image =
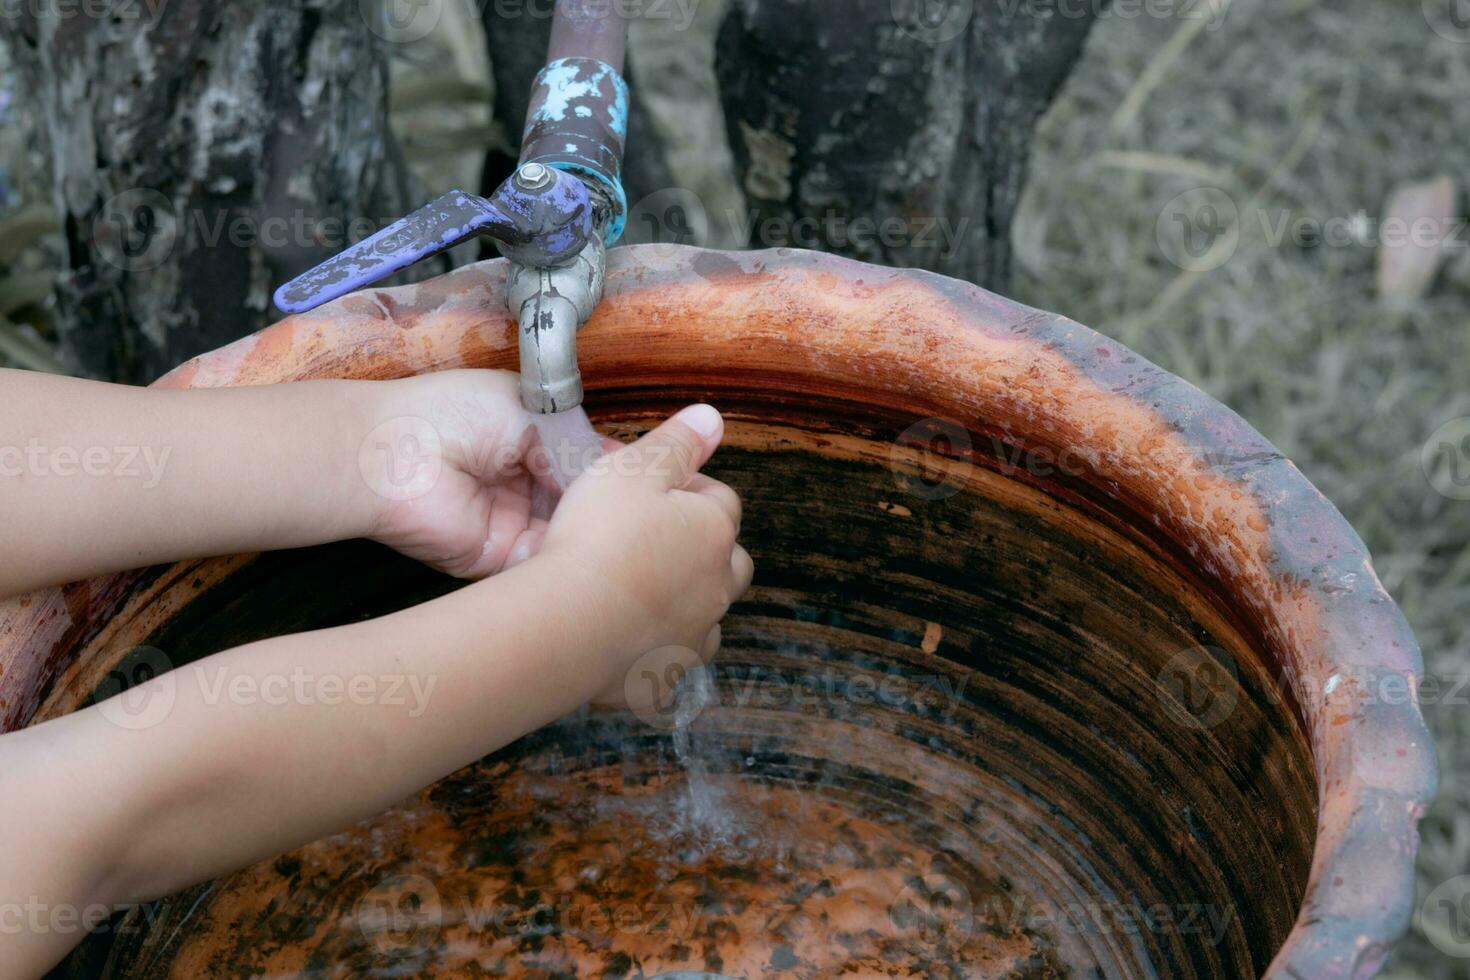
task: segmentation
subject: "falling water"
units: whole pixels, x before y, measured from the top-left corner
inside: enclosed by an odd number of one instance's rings
[[[580,406],[560,413],[533,415],[533,422],[539,434],[542,447],[546,454],[552,477],[559,491],[565,491],[577,477],[583,473],[604,455],[601,437],[591,425],[587,415]]]
[[[738,828],[724,793],[710,776],[708,761],[691,732],[691,724],[715,699],[714,671],[703,664],[687,671],[675,692],[672,740],[675,756],[685,775],[685,789],[669,814],[673,821],[669,830],[699,852],[708,853],[729,847],[736,840]],[[604,454],[601,438],[590,423],[581,407],[558,413],[533,417],[556,489],[563,492]]]
[[[727,800],[710,779],[706,758],[692,738],[691,727],[694,720],[714,701],[715,689],[712,669],[704,664],[688,670],[675,692],[676,710],[672,740],[676,758],[684,770],[686,777],[686,792],[679,813],[682,828],[708,845],[717,846],[729,840],[735,831]]]

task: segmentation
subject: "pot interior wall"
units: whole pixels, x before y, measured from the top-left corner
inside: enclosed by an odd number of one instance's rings
[[[583,713],[493,755],[361,827],[132,914],[135,931],[112,945],[107,971],[113,976],[275,975],[301,969],[331,975],[651,976],[682,971],[735,975],[1101,976],[1256,977],[1296,919],[1312,853],[1316,793],[1308,749],[1295,719],[1223,602],[1207,597],[1162,552],[985,465],[952,470],[943,485],[894,474],[889,432],[827,433],[739,424],[711,470],[746,499],[744,538],[757,563],[756,587],[727,619],[715,701],[691,723],[690,744],[622,712]],[[375,546],[356,543],[264,557],[201,596],[148,640],[177,664],[251,638],[360,619],[425,599],[453,584]]]

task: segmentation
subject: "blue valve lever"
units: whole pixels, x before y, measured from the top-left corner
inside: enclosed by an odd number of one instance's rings
[[[605,0],[557,0],[546,67],[536,77],[522,139],[520,168],[489,199],[454,190],[280,287],[274,302],[285,313],[301,313],[357,290],[477,235],[493,237],[509,260],[507,303],[520,322],[521,399],[528,410],[549,415],[580,406],[584,394],[576,356],[576,335],[602,297],[606,247],[619,238],[627,208],[620,172],[628,121],[628,87],[620,74],[626,41],[626,15]]]
[[[534,163],[523,166],[488,199],[455,190],[442,196],[280,287],[274,296],[277,307],[287,313],[304,312],[366,286],[475,236],[486,235],[495,239],[510,260],[531,267],[558,267],[574,261],[594,232],[592,200],[586,184],[569,173]]]

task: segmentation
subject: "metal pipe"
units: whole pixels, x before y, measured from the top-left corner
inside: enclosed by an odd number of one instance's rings
[[[559,0],[555,10],[547,58],[548,63],[565,58],[587,58],[603,62],[619,73],[623,71],[626,48],[627,22],[623,3],[612,0]]]
[[[625,59],[627,22],[619,0],[558,0],[546,65],[537,76],[531,96],[521,150],[521,168],[541,166],[567,171],[582,179],[591,193],[596,232],[573,264],[556,270],[512,263],[508,299],[520,325],[521,399],[528,410],[546,415],[579,407],[584,394],[576,354],[576,334],[601,299],[605,251],[621,234],[628,205],[620,177],[628,120],[628,88],[620,73]]]

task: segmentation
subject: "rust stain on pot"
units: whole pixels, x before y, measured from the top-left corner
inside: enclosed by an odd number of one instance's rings
[[[693,397],[728,409],[731,442],[716,468],[746,495],[759,586],[732,617],[721,691],[793,690],[823,675],[911,686],[924,677],[963,687],[942,700],[764,708],[723,704],[706,720],[734,801],[755,808],[801,784],[812,810],[789,817],[849,829],[858,846],[840,862],[809,854],[800,880],[922,871],[921,840],[952,842],[939,874],[981,898],[1001,879],[1047,908],[1065,905],[1059,887],[1113,909],[1136,897],[1231,914],[1213,941],[1173,931],[988,930],[985,949],[939,949],[933,975],[981,964],[994,975],[1046,976],[1059,967],[1186,976],[1359,977],[1372,972],[1409,919],[1416,823],[1433,794],[1436,767],[1417,704],[1370,697],[1373,679],[1396,674],[1414,690],[1422,669],[1414,639],[1373,573],[1357,535],[1283,457],[1239,418],[1191,386],[1082,326],[950,280],[800,252],[719,254],[651,245],[612,251],[606,300],[578,341],[589,407],[606,426],[629,433]],[[526,825],[526,801],[543,787],[557,807],[583,806],[569,778],[660,788],[669,778],[656,733],[612,735],[594,723],[547,755],[550,733],[451,779],[379,821],[223,883],[199,937],[168,953],[198,963],[252,921],[311,927],[323,955],[357,955],[339,896],[372,887],[370,870],[413,869],[410,842],[453,849],[435,872],[503,896],[511,865],[455,863],[504,832],[539,855],[537,889],[588,859],[562,825]],[[390,560],[341,548],[291,556],[229,559],[112,577],[70,597],[55,589],[0,606],[0,718],[8,729],[82,704],[107,666],[144,641],[198,656],[231,640],[214,608],[262,617],[302,587]],[[515,329],[503,311],[505,265],[491,261],[421,285],[381,291],[371,314],[350,297],[186,364],[159,383],[173,387],[274,382],[313,377],[390,377],[457,366],[514,367]],[[872,908],[867,931],[854,927],[852,907],[811,890],[795,907],[810,919],[767,919],[754,937],[752,911],[782,907],[781,875],[756,859],[760,884],[718,877],[713,931],[677,948],[748,968],[816,975],[842,961],[874,975],[900,975],[923,957]],[[604,971],[672,963],[675,946],[560,932],[533,941],[551,960]],[[354,585],[384,608],[446,587],[396,565]],[[899,433],[928,417],[952,421],[968,445],[903,446]],[[897,493],[894,474],[940,473],[947,498]],[[259,932],[261,956],[284,965],[313,945],[309,936],[271,946]],[[361,835],[392,825],[401,857],[374,856]],[[487,802],[469,819],[440,793],[459,785]],[[1230,710],[1189,704],[1188,684],[1203,677]],[[283,918],[248,920],[269,901],[307,902]],[[614,774],[600,753],[626,756],[643,782]],[[814,950],[841,934],[850,942],[818,966]],[[473,952],[449,941],[428,947],[447,962]],[[322,616],[344,616],[343,598],[321,593]],[[890,876],[872,887],[890,899],[907,888]],[[568,887],[573,904],[600,893]],[[897,808],[912,826],[882,823]]]

